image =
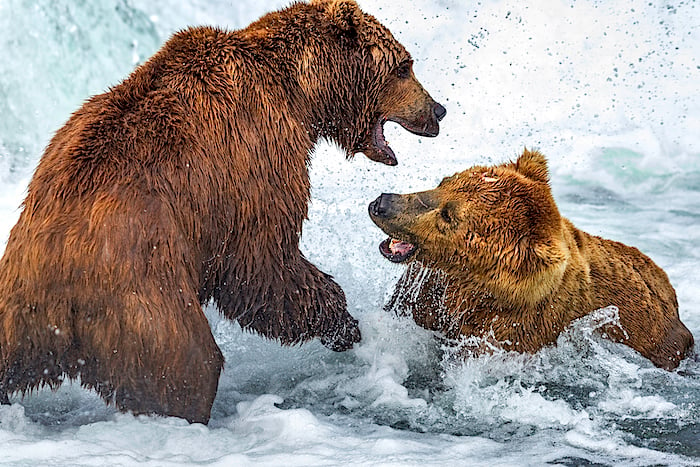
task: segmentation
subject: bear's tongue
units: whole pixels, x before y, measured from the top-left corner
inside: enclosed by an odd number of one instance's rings
[[[409,258],[416,249],[416,248],[413,244],[392,238],[388,238],[380,244],[379,249],[383,256],[392,262],[399,263],[404,261]]]
[[[392,254],[397,255],[403,256],[407,254],[412,251],[414,247],[411,243],[405,242],[392,238],[389,245],[389,249]]]
[[[371,134],[371,144],[364,152],[368,158],[374,161],[383,163],[390,166],[397,165],[397,160],[395,154],[385,139],[383,129],[384,120],[382,118],[376,122]]]

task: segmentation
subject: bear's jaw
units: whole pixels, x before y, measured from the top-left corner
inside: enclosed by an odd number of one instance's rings
[[[382,255],[389,260],[395,263],[400,263],[405,261],[414,254],[417,249],[416,245],[390,237],[385,240],[379,245],[379,249]]]
[[[375,123],[369,135],[369,142],[365,143],[365,147],[361,151],[371,160],[385,164],[390,166],[394,166],[398,164],[394,151],[389,146],[384,135],[384,124],[387,120],[383,118],[379,118]]]

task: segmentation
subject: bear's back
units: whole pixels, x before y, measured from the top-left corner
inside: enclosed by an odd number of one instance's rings
[[[647,256],[636,248],[619,242],[585,234],[587,241],[582,245],[590,267],[592,310],[614,305],[619,309],[620,327],[613,325],[605,326],[605,333],[614,340],[625,343],[639,352],[658,366],[666,368],[675,368],[691,349],[694,342],[692,335],[680,320],[676,293],[665,272]]]

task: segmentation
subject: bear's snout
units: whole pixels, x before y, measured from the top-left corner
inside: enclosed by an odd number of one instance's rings
[[[394,216],[394,210],[395,200],[400,197],[400,195],[394,194],[383,193],[376,199],[369,204],[369,212],[371,217],[385,218]]]

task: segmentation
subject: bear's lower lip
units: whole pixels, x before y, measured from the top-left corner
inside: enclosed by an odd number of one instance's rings
[[[398,164],[395,154],[388,144],[384,137],[383,126],[386,121],[385,119],[378,119],[371,132],[369,146],[362,151],[371,160],[385,164],[390,166],[394,166]]]
[[[388,120],[397,123],[405,129],[417,135],[431,137],[437,136],[439,132],[439,125],[437,120],[421,119],[415,122],[410,122],[397,117],[382,117],[376,121],[371,131],[369,143],[364,143],[368,146],[361,150],[369,159],[378,162],[391,166],[394,166],[398,164],[396,156],[386,140],[384,134],[384,125]]]
[[[395,263],[400,263],[406,260],[417,250],[416,246],[410,243],[391,238],[386,238],[379,246],[380,253],[389,260]]]

